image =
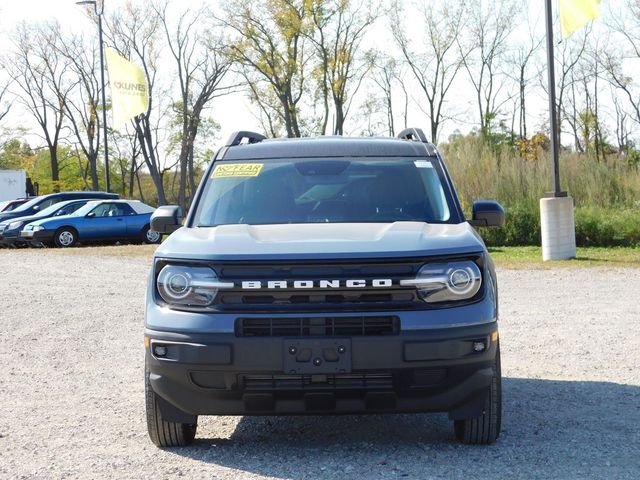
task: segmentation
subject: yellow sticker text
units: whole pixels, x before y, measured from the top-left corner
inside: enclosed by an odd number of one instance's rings
[[[210,178],[239,177],[254,177],[259,175],[263,167],[263,164],[255,163],[250,163],[228,164],[221,163],[216,166]]]

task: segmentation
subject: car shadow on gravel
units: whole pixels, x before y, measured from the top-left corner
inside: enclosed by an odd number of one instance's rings
[[[488,475],[538,477],[573,477],[578,474],[601,477],[640,476],[640,387],[606,382],[560,381],[539,379],[505,378],[503,382],[504,398],[502,435],[496,444],[488,447],[463,446],[456,443],[447,414],[298,417],[242,417],[229,439],[211,438],[219,419],[203,418],[200,436],[192,447],[167,450],[174,454],[255,474],[278,478],[308,478],[347,475],[351,478],[392,477],[414,478],[437,477],[471,477]]]

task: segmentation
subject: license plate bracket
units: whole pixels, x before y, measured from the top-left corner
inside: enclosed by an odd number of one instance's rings
[[[292,338],[283,340],[283,372],[289,374],[329,374],[350,373],[352,368],[351,340],[347,338],[317,339],[303,338]]]

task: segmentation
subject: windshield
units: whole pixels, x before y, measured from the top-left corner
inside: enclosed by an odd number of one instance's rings
[[[50,206],[40,211],[32,216],[40,218],[52,216],[60,210],[66,211],[71,209],[64,207],[77,201],[74,200],[72,201],[66,201],[57,203]],[[65,213],[63,212],[61,215]]]
[[[20,212],[29,210],[29,209],[35,205],[37,205],[47,198],[47,197],[38,196],[24,203],[18,207],[13,210],[13,212]]]
[[[436,161],[424,159],[296,159],[241,162],[217,162],[201,196],[195,218],[195,226],[211,226],[233,224],[342,223],[384,223],[398,221],[416,221],[432,223],[450,223],[451,203],[443,186],[443,175]]]

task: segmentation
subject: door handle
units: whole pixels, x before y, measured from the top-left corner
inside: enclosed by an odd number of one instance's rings
[[[124,220],[122,218],[118,218],[118,219],[116,220],[120,222]]]

